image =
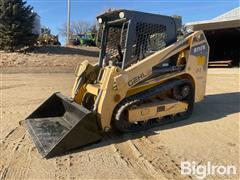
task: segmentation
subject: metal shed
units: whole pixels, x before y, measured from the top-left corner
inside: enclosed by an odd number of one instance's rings
[[[186,26],[187,31],[193,31],[202,30],[204,31],[209,43],[210,47],[210,63],[213,62],[230,62],[231,60],[231,65],[235,66],[239,66],[240,54],[240,7],[238,7],[234,9],[214,18],[210,20],[202,21],[187,23]]]

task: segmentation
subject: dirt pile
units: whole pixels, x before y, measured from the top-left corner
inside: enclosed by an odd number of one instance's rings
[[[31,52],[19,53],[7,53],[0,51],[0,67],[2,72],[6,73],[23,72],[21,73],[28,72],[37,73],[44,72],[73,72],[75,69],[77,64],[87,59],[91,62],[96,62],[98,58],[98,49],[94,47],[82,47],[80,48],[72,47],[44,46],[46,47],[38,47]]]

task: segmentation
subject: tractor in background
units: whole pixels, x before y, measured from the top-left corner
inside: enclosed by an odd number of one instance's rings
[[[82,33],[75,36],[70,41],[71,45],[78,46],[96,46],[96,35],[95,33],[87,32],[86,33]]]
[[[61,45],[60,41],[59,43],[58,35],[55,35],[51,34],[51,30],[48,28],[41,28],[41,33],[38,38],[37,43],[39,45]]]

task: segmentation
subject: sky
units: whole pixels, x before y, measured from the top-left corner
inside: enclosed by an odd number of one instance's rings
[[[239,7],[240,1],[238,0],[71,0],[71,21],[80,20],[87,21],[93,23],[96,21],[95,17],[99,14],[105,10],[109,8],[124,9],[134,10],[152,13],[167,15],[178,15],[182,16],[183,23],[210,19],[222,14],[234,8]],[[63,23],[67,21],[67,0],[27,0],[27,3],[33,7],[35,12],[37,12],[40,17],[41,21],[41,25],[51,28],[53,34],[57,34],[59,33],[58,29]],[[64,43],[64,37],[60,37],[61,43]]]

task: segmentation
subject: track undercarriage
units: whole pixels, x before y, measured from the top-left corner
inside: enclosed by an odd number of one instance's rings
[[[193,86],[189,80],[185,79],[181,79],[179,80],[172,80],[147,90],[143,92],[126,98],[115,108],[112,121],[113,125],[118,131],[125,132],[133,132],[145,130],[154,127],[183,120],[191,116],[193,108],[194,100],[194,90]],[[142,119],[137,119],[129,120],[129,118],[134,117],[134,115]],[[143,118],[149,116],[150,113],[152,117],[149,119]],[[152,109],[146,110],[146,108],[152,105]],[[130,117],[131,111],[136,111]],[[175,112],[171,115],[171,108]],[[155,111],[151,113],[153,107]],[[138,108],[142,106],[144,108]],[[171,105],[168,107],[169,103]],[[176,107],[180,106],[180,108]]]

